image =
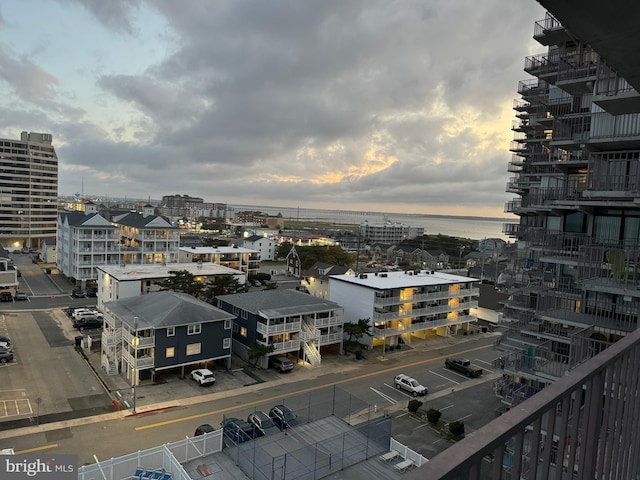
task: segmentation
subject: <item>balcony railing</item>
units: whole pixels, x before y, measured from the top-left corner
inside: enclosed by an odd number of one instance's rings
[[[470,288],[466,289],[460,289],[451,291],[447,290],[435,292],[419,294],[415,294],[405,298],[401,298],[400,296],[386,297],[375,297],[374,302],[374,306],[378,307],[394,305],[400,305],[410,303],[455,298],[478,296],[479,294],[479,288]]]
[[[141,355],[136,358],[128,352],[125,349],[122,353],[123,359],[127,364],[134,366],[137,370],[149,369],[154,366],[154,357],[147,355]]]
[[[638,168],[640,161],[640,150],[630,150],[626,151],[604,152],[594,152],[589,155],[589,166],[587,180],[587,184],[589,192],[618,192],[623,195],[636,196],[640,188],[640,168]]]
[[[340,325],[344,324],[344,316],[340,315],[335,315],[330,317],[318,318],[311,320],[314,325],[318,328]]]
[[[155,344],[155,336],[138,336],[138,344],[137,348],[139,349],[153,347]],[[132,345],[133,335],[127,330],[123,330],[122,337],[128,344]]]
[[[336,343],[341,342],[343,338],[343,334],[344,333],[341,332],[337,333],[331,333],[323,335],[320,336],[319,341],[320,345],[324,345]]]
[[[297,332],[301,330],[301,321],[295,322],[289,322],[278,324],[270,324],[268,325],[261,322],[257,322],[256,327],[257,332],[268,336],[278,334],[290,332]]]
[[[428,321],[428,320],[416,322],[409,325],[403,325],[391,328],[372,327],[372,331],[374,338],[382,338],[435,328],[473,322],[477,320],[476,315],[459,315],[458,317],[452,318],[440,319]]]
[[[387,312],[374,312],[371,319],[375,322],[382,322],[405,318],[414,318],[451,312],[464,310],[478,307],[478,301],[474,301],[460,302],[455,305],[439,305],[422,308],[401,309],[397,311]]]
[[[295,351],[299,350],[300,346],[300,340],[298,339],[293,340],[281,342],[270,343],[270,344],[260,340],[257,340],[257,342],[263,345],[272,345],[275,352],[286,352]]]
[[[640,397],[637,393],[637,371],[640,354],[640,331],[636,330],[520,404],[433,458],[420,468],[406,474],[404,478],[411,480],[434,478],[445,480],[478,480],[482,478],[508,479],[563,478],[635,478],[640,470],[640,458],[636,453],[640,446],[637,434],[637,422],[631,420],[640,409]]]

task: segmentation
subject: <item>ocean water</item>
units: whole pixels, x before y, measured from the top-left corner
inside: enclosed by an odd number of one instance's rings
[[[440,234],[457,237],[478,240],[489,238],[500,238],[506,241],[513,241],[502,233],[504,224],[517,222],[516,217],[512,220],[508,219],[481,217],[470,217],[412,214],[339,210],[330,210],[303,208],[240,205],[228,205],[236,211],[248,210],[259,211],[272,215],[282,214],[285,220],[312,220],[342,224],[357,225],[366,220],[370,223],[380,223],[386,221],[422,226],[425,230],[425,234],[433,235]]]

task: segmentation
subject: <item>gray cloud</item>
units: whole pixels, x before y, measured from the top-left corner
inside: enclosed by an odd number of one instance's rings
[[[96,188],[142,198],[182,192],[218,202],[315,206],[375,205],[374,210],[414,204],[418,212],[458,205],[473,209],[483,205],[499,214],[509,196],[506,192],[509,126],[507,119],[518,80],[527,76],[522,72],[523,58],[530,51],[533,22],[544,14],[535,1],[519,2],[461,0],[454,2],[331,0],[321,2],[228,0],[212,2],[59,0],[64,4],[81,4],[113,32],[135,34],[139,13],[146,5],[164,17],[178,41],[164,59],[139,73],[119,73],[116,65],[95,79],[103,94],[123,103],[139,115],[109,128],[78,122],[82,113],[56,127],[66,144],[59,151],[61,162],[86,169],[85,186],[95,182]],[[24,76],[33,71],[20,96],[34,98],[40,86],[55,97],[56,81],[28,61],[12,62]],[[73,186],[73,178],[63,173],[60,180]],[[0,75],[4,75],[1,63],[13,61],[0,56]],[[19,78],[7,79],[18,88]]]

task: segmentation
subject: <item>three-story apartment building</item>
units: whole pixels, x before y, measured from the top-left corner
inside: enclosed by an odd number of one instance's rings
[[[267,346],[273,346],[275,351],[270,355],[294,354],[313,365],[320,365],[323,351],[332,348],[338,353],[342,351],[344,315],[342,307],[337,303],[293,290],[264,290],[253,292],[219,296],[218,301],[219,307],[235,316],[233,330],[234,352],[243,358],[247,359],[247,349],[257,343]],[[267,359],[263,359],[264,367],[267,363]]]
[[[56,264],[61,273],[81,284],[89,280],[97,280],[96,266],[136,264],[153,264],[176,263],[178,258],[179,238],[178,230],[161,217],[154,216],[152,206],[145,206],[142,214],[131,212],[115,217],[111,222],[99,214],[95,204],[90,202],[85,205],[85,212],[61,212],[58,217]]]
[[[429,335],[447,336],[467,329],[469,323],[478,320],[469,310],[478,307],[479,279],[425,270],[418,271],[369,273],[357,275],[338,275],[329,277],[329,299],[344,306],[345,321],[355,323],[362,319],[368,319],[371,325],[372,336],[361,338],[371,348],[377,346],[394,346],[400,343],[410,344],[412,336],[423,338]]]

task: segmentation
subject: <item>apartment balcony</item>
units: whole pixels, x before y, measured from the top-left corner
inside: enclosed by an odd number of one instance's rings
[[[278,334],[288,333],[293,332],[299,332],[301,329],[301,321],[293,321],[295,322],[290,322],[275,324],[266,324],[261,322],[257,322],[256,327],[256,331],[266,336],[270,336]]]
[[[316,328],[330,327],[344,324],[344,315],[332,315],[334,316],[312,319],[310,320]]]
[[[138,370],[142,370],[149,369],[153,368],[154,364],[154,359],[152,356],[145,354],[141,354],[136,358],[127,351],[123,349],[122,354],[122,358],[124,362],[132,366]]]
[[[321,346],[326,345],[338,343],[342,342],[344,335],[342,331],[340,332],[331,333],[320,335],[319,339],[319,343]]]
[[[581,52],[567,53],[561,55],[559,65],[558,76],[555,85],[570,94],[575,96],[591,94],[593,91],[593,86],[595,82],[598,68],[599,57],[594,51],[586,50]]]
[[[320,330],[316,328],[310,328],[306,326],[299,331],[299,337],[301,341],[308,342],[320,338]]]
[[[507,213],[514,213],[520,210],[522,205],[521,199],[515,199],[505,204],[504,212]]]
[[[640,282],[640,245],[636,242],[605,242],[597,244],[586,245],[581,248],[578,260],[578,276],[585,286],[602,291],[618,292],[621,288],[631,290],[630,295],[637,290]]]
[[[477,321],[477,316],[473,315],[459,315],[458,317],[452,318],[419,321],[415,321],[410,325],[406,325],[402,324],[397,327],[391,328],[384,325],[379,326],[375,326],[371,329],[374,338],[379,339],[403,334],[416,332],[440,327],[456,325],[473,322]]]
[[[589,198],[605,198],[632,199],[640,196],[640,155],[640,150],[628,150],[626,151],[594,152],[589,155],[589,165],[587,179],[587,189],[584,195]]]
[[[517,237],[524,228],[525,227],[518,223],[503,223],[502,229],[502,233],[510,237]]]
[[[292,340],[280,342],[268,343],[261,340],[257,340],[257,343],[268,346],[270,345],[274,347],[274,352],[279,353],[294,352],[299,350],[300,346],[300,339],[296,339]]]
[[[603,62],[600,63],[592,101],[597,105],[612,115],[619,115],[635,113],[640,113],[640,95],[625,79],[621,77]]]
[[[539,478],[634,478],[640,469],[640,457],[629,453],[637,450],[636,422],[626,420],[630,413],[640,411],[640,398],[637,394],[637,359],[640,355],[640,331],[636,330],[600,353],[583,362],[570,372],[474,433],[453,445],[421,467],[406,474],[405,479],[438,478],[444,480],[478,480],[482,478],[532,479]],[[621,441],[626,448],[620,448]]]
[[[544,19],[535,22],[533,38],[544,46],[557,45],[571,40],[572,38],[568,31],[562,26],[560,22],[551,15],[547,13]]]
[[[514,140],[510,142],[510,151],[514,153],[521,154],[523,154],[527,152],[529,148],[522,138],[520,141],[518,141]]]
[[[428,293],[414,294],[408,297],[392,296],[394,297],[374,297],[374,307],[383,307],[395,305],[403,305],[407,303],[430,301],[455,298],[478,296],[480,291],[480,288],[463,288],[461,289],[446,290]]]
[[[529,101],[528,101],[521,99],[514,99],[513,104],[513,109],[519,112],[528,112],[531,107],[532,109],[532,106]]]
[[[526,57],[524,70],[528,73],[540,79],[546,80],[549,83],[554,83],[558,74],[559,66],[559,53],[556,51],[549,53],[545,53]]]
[[[155,346],[155,336],[138,336],[138,343],[137,347],[133,347],[133,340],[134,336],[132,335],[130,331],[123,329],[122,332],[122,337],[128,345],[129,344],[132,348],[142,349],[149,348]]]

